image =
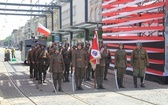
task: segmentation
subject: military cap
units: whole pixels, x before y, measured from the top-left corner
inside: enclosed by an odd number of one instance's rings
[[[142,46],[142,43],[141,42],[137,42],[136,45],[138,46]]]
[[[40,44],[40,45],[45,47],[47,46],[43,43]]]
[[[69,43],[67,41],[64,46],[68,45],[69,47]]]

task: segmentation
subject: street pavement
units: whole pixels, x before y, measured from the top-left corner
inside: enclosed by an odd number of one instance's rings
[[[85,90],[81,91],[72,92],[72,87],[71,82],[68,82],[62,83],[63,87],[62,87],[64,92],[53,93],[52,81],[51,80],[49,72],[47,75],[47,83],[39,84],[37,84],[37,81],[33,81],[35,80],[29,78],[29,67],[23,64],[23,61],[20,60],[20,53],[21,52],[17,51],[16,52],[17,61],[13,61],[5,62],[3,61],[4,57],[3,50],[4,49],[0,48],[0,105],[35,105],[31,101],[20,92],[18,90],[13,84],[16,84],[22,92],[32,100],[38,105],[113,105],[167,105],[168,101],[168,85],[161,85],[155,82],[145,81],[146,88],[141,88],[140,85],[140,80],[138,80],[138,88],[135,89],[133,85],[133,80],[132,76],[126,75],[124,77],[124,86],[127,88],[123,88],[118,90],[117,91],[115,83],[114,74],[112,70],[109,70],[109,73],[107,77],[109,81],[104,81],[104,87],[107,89],[101,90],[94,89],[93,78],[92,81],[84,81],[82,86]],[[13,83],[9,80],[14,79]],[[71,81],[71,76],[70,79]]]

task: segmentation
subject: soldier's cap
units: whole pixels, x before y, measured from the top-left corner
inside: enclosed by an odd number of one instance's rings
[[[119,43],[119,47],[120,46],[122,45],[123,47],[123,43]]]
[[[69,43],[67,41],[64,46],[68,45],[69,47]]]
[[[40,45],[45,47],[47,46],[43,43],[40,44]]]
[[[142,46],[142,43],[141,42],[137,42],[136,45],[138,46]]]
[[[54,48],[55,51],[60,49],[57,47]]]
[[[55,42],[53,42],[52,45],[57,45],[57,43]]]
[[[83,42],[79,42],[78,41],[77,46],[79,45],[83,46],[85,44]]]

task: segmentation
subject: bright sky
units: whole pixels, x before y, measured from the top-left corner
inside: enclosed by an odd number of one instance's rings
[[[28,19],[30,19],[30,17],[28,16],[18,16],[4,15],[0,15],[1,22],[0,25],[0,40],[3,40],[4,39],[12,33],[13,29],[19,29],[19,27],[24,26]],[[31,1],[32,1],[32,5],[33,4],[37,3],[42,4],[48,3],[47,4],[51,2],[52,1],[56,1],[56,0],[0,0],[0,3],[7,3],[5,2],[10,3],[17,3],[30,4]],[[32,7],[18,6],[8,6],[2,5],[0,4],[0,9],[6,9],[4,8],[9,9],[29,9]],[[23,13],[25,14],[29,12],[24,12],[8,11],[0,10],[0,13],[21,13],[19,14]],[[32,9],[37,9],[35,10],[41,9],[36,7],[35,7]]]

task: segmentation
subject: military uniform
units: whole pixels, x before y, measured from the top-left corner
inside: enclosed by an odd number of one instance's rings
[[[95,71],[96,73],[95,72],[96,75],[97,89],[104,89],[103,85],[103,81],[105,66],[105,57],[107,57],[107,49],[103,47],[100,48],[101,59],[99,60],[98,61],[98,65],[97,63]],[[103,49],[105,50],[102,50]]]
[[[64,60],[65,66],[64,76],[64,80],[65,82],[69,82],[69,71],[71,60],[71,53],[70,49],[64,48],[62,51],[62,55]]]
[[[84,75],[86,67],[86,62],[87,60],[85,51],[82,49],[77,49],[74,53],[72,57],[72,66],[75,67],[75,78],[76,86],[76,90],[83,90],[83,88],[81,87],[83,79],[84,79]],[[82,47],[82,43],[79,43],[77,46],[81,45]]]
[[[115,53],[115,69],[117,69],[117,77],[118,85],[120,88],[124,88],[123,83],[123,79],[127,65],[126,51],[123,49],[118,49]]]
[[[137,77],[140,76],[141,83],[141,87],[145,87],[143,82],[146,69],[146,66],[150,65],[149,64],[149,60],[148,55],[145,49],[141,48],[138,49],[137,47],[136,49],[134,49],[131,55],[131,59],[130,63],[133,68],[133,75],[134,85],[136,89],[137,87]]]
[[[90,54],[90,47],[88,47],[87,44],[84,48],[84,50],[86,54],[87,59],[86,64],[87,68],[86,69],[85,76],[85,80],[92,80],[90,79],[91,65],[89,60]]]
[[[63,54],[57,53],[58,54],[54,53],[51,58],[50,61],[50,67],[49,72],[53,73],[53,82],[56,90],[57,88],[57,80],[58,82],[59,87],[58,91],[62,91],[61,81],[63,78],[63,73],[65,69],[64,61],[62,55]]]
[[[111,57],[110,52],[111,51],[107,50],[107,57],[105,57],[105,67],[104,76],[104,80],[107,80],[107,72],[108,74],[109,65],[111,61]]]
[[[33,59],[32,55],[33,57],[34,46],[32,46],[32,47],[28,52],[28,61],[30,68],[30,78],[34,78],[33,77],[34,73],[33,75],[34,68]]]
[[[40,47],[38,46],[36,46],[32,53],[33,53],[32,56],[33,63],[34,69],[34,77],[37,81],[38,79],[38,74],[37,76],[39,69],[39,63],[37,58],[38,52],[40,49]]]
[[[43,81],[44,82],[45,82],[46,74],[46,70],[48,69],[49,61],[49,56],[47,50],[46,51],[43,47],[43,49],[41,48],[38,54],[39,68],[39,75],[38,73],[39,77],[39,83],[42,83],[42,79]],[[43,74],[43,80],[42,77],[42,72]]]
[[[15,58],[15,50],[13,46],[11,49],[12,58]]]

